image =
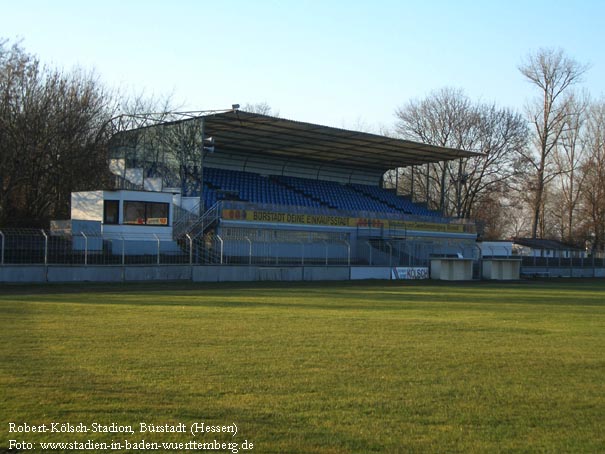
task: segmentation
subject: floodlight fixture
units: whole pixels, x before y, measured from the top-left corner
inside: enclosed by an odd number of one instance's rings
[[[208,153],[212,153],[216,150],[215,149],[214,145],[215,141],[213,136],[208,136],[210,137],[205,137],[203,141],[204,142],[203,146],[203,150]]]

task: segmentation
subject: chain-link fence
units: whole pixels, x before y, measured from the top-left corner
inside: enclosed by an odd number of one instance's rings
[[[352,264],[351,246],[347,235],[340,234],[256,229],[225,229],[219,234],[214,232],[194,237],[187,234],[175,240],[152,234],[112,234],[86,233],[72,234],[33,229],[1,229],[0,234],[0,265],[20,264],[71,265],[151,265],[192,264],[309,265],[313,264],[332,265]]]
[[[605,258],[598,258],[594,256],[577,258],[551,257],[547,257],[521,256],[522,266],[526,268],[605,268]]]
[[[314,264],[329,265],[350,265],[353,259],[349,234],[329,232],[317,232],[297,230],[267,229],[237,228],[221,228],[220,234],[212,233],[193,241],[193,247],[194,255],[206,254],[207,258],[202,259],[210,263],[255,265],[310,265]]]
[[[0,265],[17,264],[101,265],[154,264],[179,264],[188,263],[189,255],[187,250],[182,248],[178,242],[166,241],[156,235],[105,235],[96,233],[62,234],[45,230],[29,229],[1,229],[0,234]]]
[[[357,265],[403,267],[428,267],[431,258],[437,256],[456,256],[474,259],[478,266],[480,261],[478,250],[471,242],[459,242],[416,239],[396,239],[352,237],[350,233],[318,231],[275,229],[223,228],[218,231],[196,236],[185,235],[175,240],[152,234],[103,234],[62,232],[34,229],[0,229],[0,265],[29,264],[68,265],[169,265],[173,264],[250,265],[286,266],[291,265]],[[605,269],[605,258],[591,256],[580,258],[518,256],[522,261],[523,275],[552,275],[569,269],[569,275],[574,275],[573,270]]]

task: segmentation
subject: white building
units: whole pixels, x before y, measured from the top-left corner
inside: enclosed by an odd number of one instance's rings
[[[71,194],[71,227],[74,238],[84,235],[94,236],[99,234],[105,240],[125,241],[128,254],[139,253],[143,254],[155,251],[162,242],[162,251],[177,250],[178,246],[173,242],[173,223],[174,213],[173,203],[176,195],[166,192],[158,192],[123,190],[108,191],[104,190],[75,192]]]

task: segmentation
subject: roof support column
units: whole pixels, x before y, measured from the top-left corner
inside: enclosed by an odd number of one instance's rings
[[[200,215],[206,211],[205,203],[205,198],[204,175],[204,156],[205,158],[204,149],[204,142],[205,138],[204,131],[204,119],[200,117],[199,121],[200,125],[201,143],[201,153],[200,155],[201,159],[200,168],[199,183],[200,205]]]
[[[410,198],[412,202],[414,202],[414,198],[415,188],[414,182],[415,166],[411,166],[411,177],[410,194]]]
[[[426,175],[426,180],[425,187],[426,191],[425,200],[428,208],[430,197],[429,187],[430,183],[430,164],[427,164]]]
[[[445,199],[446,179],[447,169],[448,167],[447,162],[443,161],[443,167],[441,170],[441,178],[440,199],[439,208],[442,213],[444,212],[445,206]]]

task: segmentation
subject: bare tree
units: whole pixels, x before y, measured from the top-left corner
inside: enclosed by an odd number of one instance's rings
[[[17,43],[8,49],[5,41],[0,44],[0,224],[18,224],[43,225],[52,217],[64,217],[68,215],[70,195],[71,191],[91,189],[101,186],[107,174],[106,145],[111,130],[106,126],[118,105],[93,74],[78,70],[67,73],[41,66],[38,59],[28,54]]]
[[[528,105],[528,113],[533,130],[533,147],[527,152],[520,150],[522,157],[533,167],[532,208],[532,229],[531,234],[534,239],[538,236],[538,228],[543,212],[545,186],[556,177],[559,173],[553,161],[553,154],[565,129],[569,116],[573,114],[571,110],[572,98],[569,94],[571,88],[580,81],[588,67],[567,56],[562,50],[546,49],[541,49],[534,53],[529,55],[519,68],[524,77],[539,90],[539,96]]]
[[[583,230],[586,239],[590,240],[594,251],[605,251],[605,99],[601,101],[593,104],[589,110],[586,125],[586,158],[581,170],[585,179],[581,195],[580,218],[584,220]]]
[[[587,99],[576,99],[571,99],[567,107],[570,111],[566,119],[566,124],[561,135],[560,142],[555,149],[553,157],[558,175],[554,191],[558,192],[557,202],[560,219],[560,237],[571,244],[575,242],[575,216],[583,187],[584,175],[581,171],[581,167],[585,160],[585,140],[583,136],[586,110],[588,103]]]
[[[260,102],[256,103],[246,103],[241,109],[246,112],[276,117],[280,117],[279,111],[275,111],[268,103],[264,102]]]
[[[439,208],[447,215],[463,217],[488,217],[493,225],[494,213],[489,204],[498,198],[497,194],[506,193],[512,177],[516,171],[517,150],[526,147],[527,128],[521,116],[507,109],[499,109],[494,105],[474,103],[460,90],[445,88],[432,93],[425,100],[409,102],[395,112],[398,119],[396,127],[401,137],[430,144],[481,152],[484,156],[463,159],[453,162],[444,162],[426,167],[425,174],[415,179],[418,198],[422,198],[422,193],[429,193],[429,197],[440,202],[433,207]]]
[[[426,98],[422,100],[413,100],[396,110],[395,114],[398,120],[395,127],[398,134],[404,138],[434,145],[472,150],[475,145],[476,135],[473,131],[477,124],[476,112],[470,101],[461,90],[447,87],[433,92]],[[431,207],[441,210],[446,214],[450,211],[446,203],[447,176],[452,173],[450,161],[426,166],[424,177],[418,179],[418,189],[428,196],[427,202],[439,201]]]
[[[15,117],[18,112],[19,99],[24,97],[21,88],[26,83],[36,77],[38,62],[30,55],[24,52],[18,43],[8,47],[8,41],[0,39],[0,225],[11,217],[11,200],[18,197],[18,188],[26,182],[25,171],[28,159],[20,153],[15,151],[15,144],[19,142],[18,130],[19,124],[25,124],[23,116],[18,123]]]

